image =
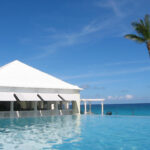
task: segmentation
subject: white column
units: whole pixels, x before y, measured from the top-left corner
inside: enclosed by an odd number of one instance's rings
[[[104,111],[103,102],[101,102],[101,115],[103,116],[104,115]]]
[[[86,101],[84,103],[84,114],[88,113],[87,112]]]
[[[59,115],[60,113],[58,109],[58,103],[60,102],[55,101],[54,107],[55,113],[55,115]]]
[[[58,105],[57,100],[54,105],[54,109],[57,110],[58,110]]]
[[[89,113],[93,112],[91,110],[91,102],[89,102]]]
[[[45,108],[44,107],[44,103],[45,102],[41,101],[41,109]]]
[[[72,101],[72,108],[73,114],[80,114],[80,100],[76,100],[78,101]]]
[[[37,111],[37,101],[35,101],[34,104],[34,111]]]
[[[51,104],[51,110],[54,110],[54,104]]]
[[[68,110],[69,108],[69,102],[65,102],[65,109]]]
[[[33,102],[32,101],[34,108],[34,115],[36,118],[37,114],[37,101]]]
[[[10,111],[13,112],[14,110],[14,102],[12,100],[10,103]]]

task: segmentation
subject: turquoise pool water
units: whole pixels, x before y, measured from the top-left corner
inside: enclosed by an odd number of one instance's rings
[[[143,116],[106,116],[102,117],[99,115],[89,115],[73,116],[55,116],[44,118],[32,118],[10,119],[0,119],[0,149],[9,150],[150,150],[150,117]]]

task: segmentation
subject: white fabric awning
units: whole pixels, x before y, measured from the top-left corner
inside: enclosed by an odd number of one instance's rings
[[[18,99],[20,101],[42,101],[40,100],[47,101],[75,101],[79,99],[79,94],[58,94],[42,93],[21,93],[5,92],[0,92],[0,101],[16,101]]]
[[[60,97],[59,98],[58,94],[42,93],[37,94],[43,99],[41,100],[48,101],[62,101]]]
[[[68,101],[76,101],[80,99],[79,94],[59,94],[60,98],[61,96],[63,100]]]
[[[15,94],[20,101],[41,101],[39,97],[38,98],[37,93],[15,93]]]
[[[0,101],[16,101],[15,97],[12,95],[15,93],[9,92],[0,92]]]

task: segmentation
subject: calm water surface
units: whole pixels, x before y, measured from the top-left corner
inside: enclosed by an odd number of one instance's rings
[[[69,115],[71,116],[55,116],[44,118],[32,118],[10,119],[0,119],[0,149],[9,150],[150,150],[150,117],[134,116],[106,116],[102,117],[99,115],[87,115],[75,116]]]
[[[104,111],[105,115],[108,111],[111,111],[113,115],[127,115],[142,116],[150,116],[150,105],[149,103],[145,104],[140,103],[138,104],[104,104]],[[100,103],[99,105],[94,104],[96,105],[93,104],[92,107],[92,112],[95,114],[100,114],[101,112],[101,107]],[[84,111],[84,107],[85,106],[81,105],[81,113],[85,112]],[[89,106],[87,103],[87,111],[89,111]]]

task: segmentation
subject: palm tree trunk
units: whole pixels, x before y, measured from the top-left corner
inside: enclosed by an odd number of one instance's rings
[[[150,40],[148,41],[147,42],[147,47],[149,54],[150,57]]]

